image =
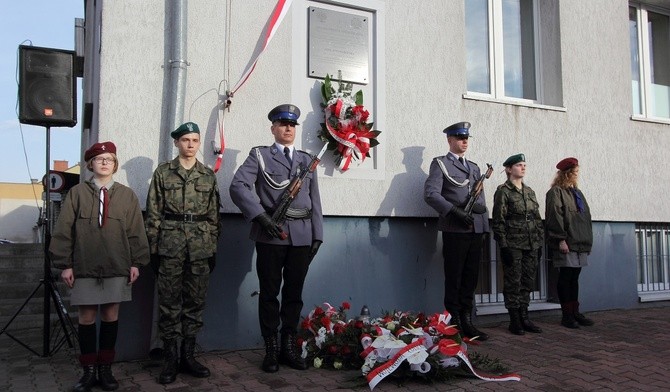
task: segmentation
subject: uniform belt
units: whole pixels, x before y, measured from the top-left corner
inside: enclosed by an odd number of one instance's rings
[[[308,219],[312,218],[312,210],[307,208],[291,208],[289,207],[286,212],[285,220]],[[271,215],[274,215],[274,211],[270,210],[267,212]]]
[[[179,214],[167,213],[162,217],[166,220],[178,221],[185,222],[202,222],[208,219],[208,215],[185,214]]]
[[[534,215],[535,214],[529,213],[527,214],[517,214],[509,216],[508,219],[512,220],[529,221],[533,221],[536,219]]]
[[[287,211],[286,215],[287,219],[310,219],[312,215],[312,213],[311,209],[305,208],[288,208]]]

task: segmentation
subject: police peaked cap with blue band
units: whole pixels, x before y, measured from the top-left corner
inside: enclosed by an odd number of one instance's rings
[[[452,125],[444,129],[443,133],[447,134],[447,136],[463,136],[470,137],[469,133],[469,129],[472,125],[468,122],[460,122]]]
[[[182,136],[189,133],[198,133],[199,135],[200,131],[199,128],[197,124],[192,122],[186,122],[180,126],[175,130],[171,132],[171,136],[174,140],[178,139]]]
[[[508,158],[507,159],[503,164],[504,167],[510,167],[520,162],[525,162],[525,155],[522,153],[514,155],[513,155]]]
[[[280,121],[287,121],[299,126],[298,119],[301,113],[300,110],[297,106],[290,104],[282,104],[272,109],[268,114],[268,118],[271,122]]]

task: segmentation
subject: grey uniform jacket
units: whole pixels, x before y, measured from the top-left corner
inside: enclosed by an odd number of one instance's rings
[[[488,212],[481,214],[473,214],[474,221],[473,228],[468,228],[460,220],[449,213],[453,206],[464,208],[471,188],[481,176],[480,168],[473,162],[468,160],[469,170],[450,154],[434,158],[430,166],[429,174],[424,187],[424,201],[439,213],[438,230],[449,232],[470,232],[481,233],[489,231]],[[476,202],[485,206],[485,194],[483,189]],[[440,167],[438,161],[442,162],[451,180],[447,178]],[[469,179],[469,184],[462,186],[457,184],[462,184]]]
[[[267,212],[271,215],[279,202],[285,189],[274,189],[266,179],[256,153],[257,148],[260,152],[264,163],[266,175],[278,184],[295,176],[300,166],[307,167],[311,160],[311,156],[304,151],[294,150],[292,166],[274,144],[268,147],[257,147],[251,150],[248,157],[235,173],[229,190],[232,201],[242,212],[246,220],[250,221],[263,212]],[[311,218],[303,219],[287,220],[281,228],[289,237],[285,240],[270,237],[258,223],[252,222],[250,237],[254,241],[278,245],[309,246],[315,240],[323,241],[323,217],[316,171],[307,175],[298,194],[291,205],[291,208],[311,209],[312,214]]]

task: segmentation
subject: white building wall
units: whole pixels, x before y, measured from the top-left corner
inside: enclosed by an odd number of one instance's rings
[[[464,98],[466,91],[464,28],[464,6],[462,1],[420,0],[398,2],[371,0],[354,2],[360,8],[371,9],[383,30],[375,32],[380,50],[373,61],[384,64],[374,95],[366,95],[366,106],[376,107],[371,116],[380,128],[383,157],[379,166],[362,176],[353,169],[343,175],[333,170],[328,155],[320,172],[325,215],[357,215],[434,216],[422,199],[423,183],[432,157],[446,153],[448,147],[441,129],[457,121],[471,121],[473,137],[468,157],[483,167],[488,161],[497,168],[485,187],[490,207],[495,187],[505,179],[500,164],[511,154],[524,152],[528,162],[527,183],[534,188],[542,205],[558,161],[568,155],[580,158],[582,187],[589,200],[595,220],[631,222],[642,221],[670,221],[670,208],[660,195],[670,194],[670,186],[662,170],[667,166],[670,143],[670,125],[631,120],[630,64],[627,7],[626,0],[559,1],[563,107],[532,107]],[[164,1],[115,0],[103,2],[99,120],[99,139],[117,142],[122,166],[116,180],[130,184],[144,202],[152,170],[156,167],[160,141],[170,135],[159,135],[165,60]],[[318,129],[319,111],[304,85],[315,83],[304,75],[304,57],[295,54],[306,48],[307,37],[299,33],[306,22],[304,10],[315,2],[296,0],[250,78],[234,98],[230,112],[225,112],[226,160],[217,177],[222,190],[223,212],[237,212],[226,191],[235,169],[245,158],[252,146],[272,143],[266,114],[274,105],[291,101],[310,102],[312,106],[300,104],[303,113],[302,134]],[[214,160],[210,144],[214,135],[221,81],[236,82],[249,60],[275,1],[231,2],[229,48],[226,44],[226,2],[201,0],[188,2],[187,92],[184,119],[199,123],[203,134],[203,160],[210,165]],[[311,146],[299,146],[316,153]],[[337,4],[354,4],[346,0]]]

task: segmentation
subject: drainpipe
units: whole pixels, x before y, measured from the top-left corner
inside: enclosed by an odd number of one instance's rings
[[[167,66],[165,74],[166,78],[164,83],[163,104],[163,114],[160,139],[163,147],[159,153],[161,162],[173,159],[174,145],[169,133],[183,123],[184,103],[187,68],[187,0],[172,0],[166,2],[166,62]]]

